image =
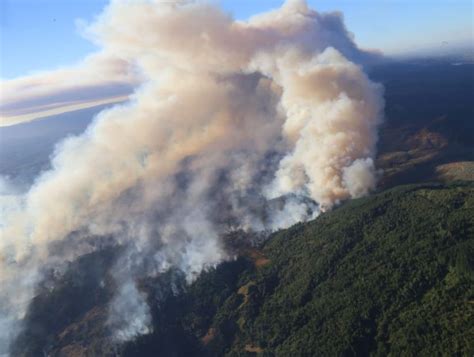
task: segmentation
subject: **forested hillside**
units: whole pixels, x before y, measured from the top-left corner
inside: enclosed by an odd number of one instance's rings
[[[31,309],[29,327],[17,342],[17,355],[35,355],[40,350],[56,355],[93,355],[109,353],[141,356],[238,355],[323,356],[346,355],[473,355],[474,333],[474,183],[457,183],[448,185],[429,184],[399,187],[365,198],[349,202],[309,223],[301,224],[274,234],[259,248],[244,248],[240,258],[223,264],[199,277],[191,286],[186,287],[179,273],[171,272],[152,281],[143,281],[141,285],[153,307],[154,332],[116,349],[111,348],[105,323],[105,303],[113,290],[113,283],[101,284],[97,282],[81,285],[76,279],[74,294],[60,288],[68,285],[67,274],[54,292],[39,297]],[[96,254],[76,263],[96,267],[107,265],[113,254],[107,256]],[[55,311],[54,328],[38,326],[46,319],[33,317],[44,311]],[[74,315],[59,306],[65,301],[84,301]],[[25,349],[26,345],[37,346],[37,350]],[[94,295],[97,301],[88,303]]]

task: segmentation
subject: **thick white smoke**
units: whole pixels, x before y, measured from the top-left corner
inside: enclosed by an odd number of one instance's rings
[[[89,36],[103,47],[103,51],[130,65],[145,80],[130,101],[102,112],[83,135],[68,139],[59,146],[52,160],[52,169],[42,174],[21,201],[21,208],[10,212],[2,221],[0,247],[0,277],[2,284],[0,323],[22,317],[29,299],[19,304],[10,290],[18,279],[25,279],[26,295],[31,296],[33,279],[42,267],[94,250],[93,236],[112,236],[117,243],[130,245],[134,257],[128,275],[122,272],[115,277],[123,283],[112,310],[140,314],[129,327],[116,326],[121,340],[149,330],[145,300],[132,281],[137,272],[154,275],[176,266],[191,280],[203,269],[216,264],[227,257],[220,240],[221,234],[232,229],[271,229],[284,227],[315,216],[319,206],[324,210],[345,199],[365,194],[375,187],[374,152],[383,105],[381,86],[371,82],[357,63],[371,56],[357,48],[338,13],[320,14],[312,10],[301,0],[287,1],[281,8],[243,22],[236,21],[213,5],[200,2],[181,2],[112,0],[98,20],[89,29]],[[50,246],[62,242],[68,248],[58,257]],[[279,208],[268,203],[282,196],[286,196]]]

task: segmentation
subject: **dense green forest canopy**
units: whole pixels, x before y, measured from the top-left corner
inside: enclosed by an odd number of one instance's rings
[[[77,353],[92,355],[111,353],[142,356],[237,355],[323,356],[340,355],[473,355],[474,333],[474,183],[454,183],[449,185],[425,184],[398,187],[369,197],[351,201],[309,223],[300,224],[274,234],[260,248],[246,248],[240,258],[222,264],[203,274],[188,287],[178,272],[170,272],[153,281],[142,281],[141,286],[153,308],[153,332],[117,349],[110,345],[105,324],[106,304],[113,290],[113,282],[101,283],[85,278],[83,282],[68,273],[53,291],[38,295],[27,318],[30,326],[17,341],[16,355],[34,355],[45,350],[54,355]],[[84,256],[70,268],[76,272],[89,266],[93,271],[90,276],[97,276],[97,269],[106,269],[117,252]],[[58,301],[70,301],[65,305],[58,309]],[[44,317],[54,311],[54,319]]]

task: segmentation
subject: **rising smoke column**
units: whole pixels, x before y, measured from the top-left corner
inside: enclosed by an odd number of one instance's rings
[[[371,82],[357,63],[371,56],[357,48],[338,13],[320,14],[308,8],[305,1],[288,1],[279,9],[242,21],[236,21],[216,7],[206,3],[113,0],[97,21],[89,27],[88,34],[107,53],[129,64],[144,80],[129,102],[102,112],[83,135],[65,140],[57,149],[52,161],[52,169],[40,175],[27,194],[19,199],[19,207],[5,217],[1,227],[0,256],[0,278],[7,289],[1,293],[0,323],[8,324],[23,313],[42,269],[95,249],[93,237],[110,236],[118,243],[131,246],[135,259],[129,259],[116,278],[122,285],[115,307],[136,306],[125,313],[146,312],[146,307],[120,300],[134,296],[144,301],[134,284],[136,276],[153,276],[173,267],[183,270],[189,282],[202,270],[227,258],[219,237],[225,232],[221,219],[216,219],[216,212],[229,215],[238,227],[255,230],[287,226],[315,215],[301,197],[313,200],[324,210],[345,199],[364,195],[374,188],[376,180],[373,159],[383,104],[381,87]],[[253,214],[251,199],[268,200],[289,195],[288,204],[265,220]],[[129,338],[149,330],[147,326],[119,327],[121,338]],[[25,281],[23,304],[13,300],[19,287],[18,280]],[[64,247],[59,257],[50,246],[63,243]]]
[[[264,59],[263,70],[269,73],[283,89],[281,104],[285,111],[286,119],[283,128],[283,134],[290,144],[291,150],[281,161],[273,184],[268,194],[272,197],[298,192],[308,195],[326,209],[343,199],[365,195],[375,187],[375,170],[373,160],[377,134],[376,129],[380,119],[380,94],[378,85],[371,83],[357,65],[350,62],[333,48],[327,48],[320,54],[309,59],[300,53],[287,52],[276,58],[271,55]],[[267,66],[274,67],[266,70]]]

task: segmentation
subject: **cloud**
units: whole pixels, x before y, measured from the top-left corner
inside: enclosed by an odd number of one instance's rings
[[[94,100],[76,101],[56,103],[51,105],[45,105],[41,107],[29,108],[17,111],[12,115],[0,117],[0,127],[9,126],[27,122],[52,116],[84,109],[98,107],[107,104],[112,104],[124,102],[128,100],[128,96],[109,97],[104,99]],[[24,110],[25,114],[21,114]]]
[[[0,126],[6,126],[33,120],[47,116],[109,103],[124,101],[133,90],[140,82],[140,77],[133,69],[130,64],[113,55],[101,52],[88,57],[77,65],[53,71],[42,72],[32,75],[9,80],[3,80],[0,84],[1,91],[0,96],[1,100],[0,107]]]

